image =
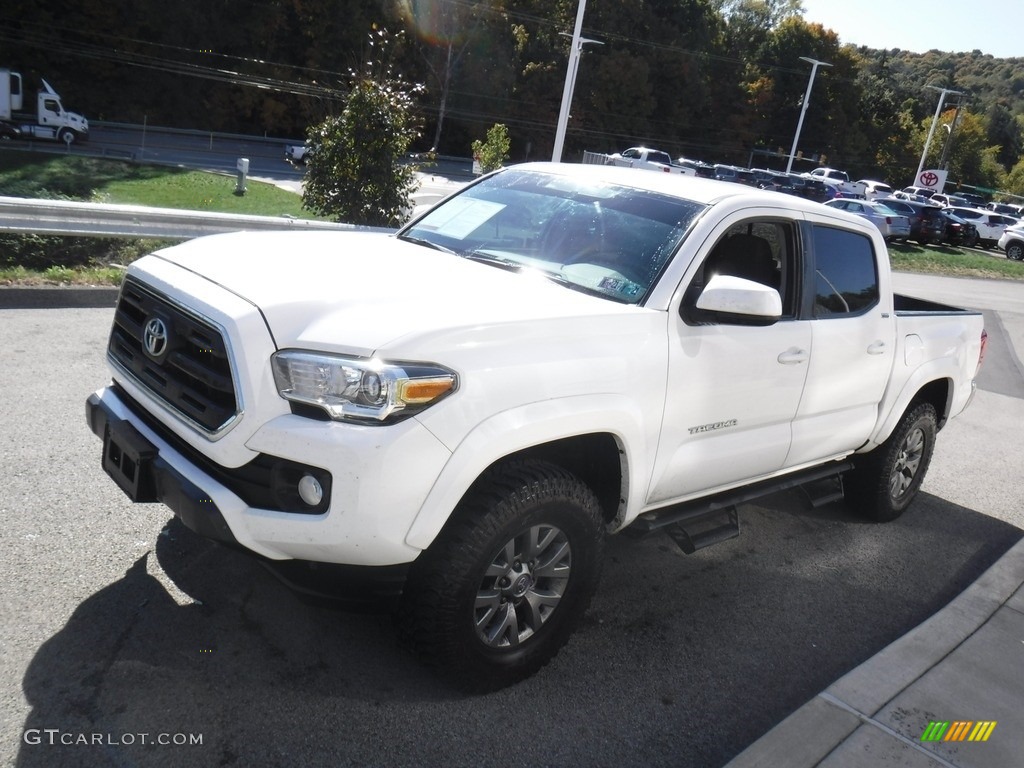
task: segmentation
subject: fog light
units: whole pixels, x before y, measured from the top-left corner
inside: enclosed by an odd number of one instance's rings
[[[323,490],[319,481],[313,476],[309,474],[305,474],[299,481],[297,487],[300,498],[307,504],[314,507],[320,504],[323,498]]]

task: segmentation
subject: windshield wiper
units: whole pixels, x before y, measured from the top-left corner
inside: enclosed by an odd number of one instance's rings
[[[599,289],[577,283],[568,279],[564,275],[557,272],[545,270],[535,270],[540,274],[552,282],[574,291],[620,303],[627,304],[631,303],[628,299],[603,291]]]
[[[464,252],[459,254],[465,258],[483,263],[513,272],[520,272],[525,268],[523,264],[510,259],[498,257],[478,250]]]
[[[452,249],[429,240],[422,238],[406,235],[399,235],[398,239],[415,244],[420,245],[449,254],[461,256],[462,254]]]

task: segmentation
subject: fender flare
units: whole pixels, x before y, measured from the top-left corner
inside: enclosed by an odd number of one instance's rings
[[[957,393],[955,383],[960,372],[954,359],[950,358],[942,358],[925,363],[915,371],[894,398],[883,400],[882,407],[889,410],[880,412],[880,420],[867,442],[858,452],[863,453],[880,445],[892,434],[906,410],[921,391],[929,385],[939,382],[949,382],[945,408],[937,414],[940,422],[955,414]],[[964,406],[968,398],[964,398]]]
[[[469,488],[485,470],[503,458],[546,443],[589,434],[610,433],[616,440],[622,453],[625,508],[635,508],[643,503],[649,478],[636,476],[637,468],[649,467],[657,442],[647,436],[659,432],[645,427],[644,413],[636,403],[621,395],[606,394],[581,396],[530,403],[494,415],[474,427],[455,449],[439,475],[410,527],[405,539],[407,544],[421,550],[429,547]]]

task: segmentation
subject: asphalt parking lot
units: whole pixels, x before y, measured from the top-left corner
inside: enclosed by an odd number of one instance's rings
[[[923,495],[908,513],[891,525],[867,525],[837,504],[812,510],[798,491],[741,508],[742,537],[686,557],[666,538],[612,540],[601,587],[584,628],[548,669],[517,687],[485,696],[464,697],[445,687],[397,648],[388,616],[353,614],[303,603],[246,557],[201,540],[179,525],[161,506],[132,506],[99,469],[99,443],[84,424],[84,398],[107,380],[102,354],[112,312],[104,307],[0,309],[0,497],[0,578],[4,620],[0,624],[0,757],[11,766],[183,765],[538,766],[721,766],[813,695],[944,606],[1021,537],[1024,525],[1018,477],[1024,419],[1024,372],[1015,349],[1024,348],[1024,292],[1005,283],[897,276],[900,289],[985,310],[992,341],[977,400],[943,431]]]

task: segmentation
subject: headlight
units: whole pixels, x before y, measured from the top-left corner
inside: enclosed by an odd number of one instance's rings
[[[394,363],[295,350],[285,350],[272,355],[272,367],[278,391],[284,399],[321,408],[333,419],[383,422],[419,412],[456,389],[457,379],[453,372],[436,365],[413,363]]]

